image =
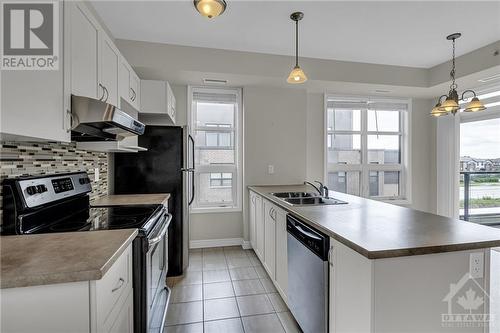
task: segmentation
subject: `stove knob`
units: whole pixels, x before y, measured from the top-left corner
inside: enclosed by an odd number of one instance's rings
[[[81,185],[88,184],[90,182],[89,178],[81,178],[80,177],[79,182]]]
[[[33,195],[37,193],[37,187],[35,186],[28,186],[26,189],[26,190],[29,195]]]
[[[42,185],[37,185],[36,188],[38,193],[42,193],[47,191],[47,187],[45,185],[41,184]]]

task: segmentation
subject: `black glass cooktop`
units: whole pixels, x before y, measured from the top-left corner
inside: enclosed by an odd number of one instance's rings
[[[77,231],[87,231],[104,230],[132,228],[145,229],[150,219],[154,214],[157,209],[159,209],[159,205],[149,205],[145,206],[131,206],[109,207],[96,207],[87,209],[65,219],[45,225],[32,233],[49,233]]]

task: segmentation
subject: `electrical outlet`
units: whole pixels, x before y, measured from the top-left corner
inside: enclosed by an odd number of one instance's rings
[[[483,278],[484,274],[484,253],[482,252],[477,252],[475,253],[471,253],[470,256],[470,276],[473,278]]]
[[[268,165],[268,174],[274,174],[274,165]]]
[[[98,182],[100,179],[100,172],[99,168],[95,168],[94,174],[94,178],[95,182]]]

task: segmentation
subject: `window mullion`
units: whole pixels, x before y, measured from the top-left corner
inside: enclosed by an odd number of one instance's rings
[[[368,113],[366,108],[361,110],[361,150],[362,154],[360,179],[361,193],[360,193],[363,198],[368,196],[369,183],[368,170],[368,151],[367,128],[367,115]]]

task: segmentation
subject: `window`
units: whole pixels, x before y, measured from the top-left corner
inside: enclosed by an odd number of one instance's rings
[[[192,133],[195,139],[195,200],[193,204],[193,212],[228,210],[241,210],[241,126],[241,89],[218,89],[199,87],[190,87],[189,95],[191,99],[190,123]]]
[[[211,188],[218,187],[231,187],[232,185],[232,174],[230,173],[211,173],[210,178],[210,186]]]
[[[405,182],[409,177],[408,172],[408,123],[410,104],[410,100],[394,100],[375,98],[345,98],[333,96],[326,96],[326,111],[327,115],[326,142],[327,184],[332,190],[360,196],[381,199],[408,199],[407,186]]]

